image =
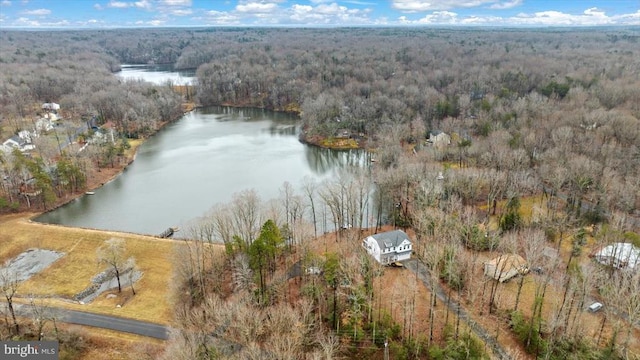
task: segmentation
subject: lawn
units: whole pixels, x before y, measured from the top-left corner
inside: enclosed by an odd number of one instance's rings
[[[41,272],[21,284],[18,290],[18,297],[38,296],[51,297],[48,302],[52,305],[104,314],[111,314],[131,318],[167,324],[173,316],[170,295],[174,250],[181,242],[133,234],[74,228],[37,223],[29,220],[33,214],[21,214],[0,216],[0,264],[31,248],[38,248],[64,252],[66,255]],[[135,285],[136,295],[133,296],[130,288],[124,288],[121,294],[117,294],[117,290],[110,292],[118,295],[107,300],[105,293],[89,304],[82,305],[72,301],[72,297],[90,285],[91,278],[106,268],[97,264],[96,251],[104,241],[113,237],[125,239],[127,253],[135,258],[139,269],[143,272],[143,276]]]

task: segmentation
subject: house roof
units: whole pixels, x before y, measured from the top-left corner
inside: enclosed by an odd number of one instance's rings
[[[11,142],[17,144],[18,146],[22,146],[26,144],[26,141],[17,135],[15,135],[5,141],[4,144],[7,145],[11,145]]]
[[[493,265],[497,265],[501,268],[508,269],[514,267],[519,267],[527,264],[526,260],[522,256],[515,254],[503,254],[491,260],[486,262],[485,264]]]
[[[56,103],[44,103],[42,106],[43,109],[54,110],[58,110],[60,109],[60,105]]]
[[[389,248],[398,246],[405,240],[410,241],[408,235],[404,231],[398,230],[372,235],[372,238],[376,240],[378,244],[381,249]]]
[[[640,250],[631,243],[613,243],[599,250],[595,255],[598,261],[606,265],[612,265],[619,268],[627,267],[632,269],[637,266],[640,267]],[[609,260],[606,259],[613,259],[613,262]]]
[[[485,275],[492,277],[498,281],[503,282],[515,276],[523,271],[527,271],[526,269],[527,263],[525,259],[519,255],[515,254],[503,254],[489,261],[485,262]]]

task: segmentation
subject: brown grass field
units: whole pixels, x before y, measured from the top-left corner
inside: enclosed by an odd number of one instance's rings
[[[28,219],[35,214],[21,214],[0,216],[0,264],[29,249],[36,248],[64,252],[65,256],[55,262],[51,266],[20,285],[18,291],[18,297],[34,296],[47,298],[49,305],[104,314],[114,315],[159,323],[168,324],[172,313],[170,297],[170,291],[173,263],[171,258],[178,241],[133,234],[73,228],[32,222]],[[120,238],[125,240],[127,254],[134,257],[144,276],[135,284],[136,296],[127,286],[116,298],[106,299],[106,292],[89,304],[81,305],[72,301],[72,297],[90,285],[91,278],[106,268],[97,264],[96,250],[109,238]],[[116,289],[107,293],[118,293]]]

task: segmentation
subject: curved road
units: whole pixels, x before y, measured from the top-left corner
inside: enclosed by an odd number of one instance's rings
[[[89,326],[130,333],[134,334],[163,340],[167,340],[170,328],[164,325],[109,315],[103,315],[80,311],[57,308],[47,307],[47,311],[51,313],[55,317],[57,321],[73,324]],[[16,312],[21,316],[32,317],[32,312],[29,305],[20,305],[16,304]]]

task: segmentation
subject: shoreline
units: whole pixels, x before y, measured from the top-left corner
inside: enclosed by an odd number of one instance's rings
[[[97,169],[97,173],[109,172],[106,176],[94,176],[93,182],[88,179],[86,188],[79,192],[66,195],[64,198],[58,199],[54,206],[45,210],[33,211],[33,209],[27,209],[6,214],[22,214],[35,213],[32,215],[28,216],[29,221],[35,222],[41,224],[46,224],[33,220],[37,217],[58,209],[83,196],[87,196],[87,192],[92,192],[113,181],[124,173],[127,168],[136,160],[138,149],[150,138],[154,136],[169,124],[179,120],[186,115],[199,107],[192,103],[182,103],[183,111],[181,115],[175,119],[161,123],[157,130],[149,136],[142,139],[134,139],[134,144],[127,151],[117,166]],[[156,236],[145,234],[137,234],[147,236]]]
[[[15,212],[9,212],[2,215],[15,214],[32,214],[27,216],[29,220],[40,224],[47,224],[38,222],[35,218],[60,208],[84,196],[88,196],[87,192],[93,192],[116,179],[123,174],[126,170],[136,159],[138,149],[149,139],[157,134],[169,124],[179,120],[191,112],[204,107],[191,102],[186,102],[182,104],[182,112],[180,116],[172,120],[161,123],[156,131],[147,137],[140,139],[131,139],[131,148],[127,150],[115,166],[104,168],[98,168],[94,174],[88,177],[86,187],[81,191],[63,196],[57,200],[53,206],[44,210],[35,210],[31,208],[22,209]],[[351,138],[340,138],[316,136],[308,137],[304,131],[299,134],[298,139],[301,143],[310,146],[339,151],[354,150],[362,150],[367,148],[360,142],[366,142],[366,138],[359,142]],[[242,108],[247,106],[228,104],[212,105],[213,106],[224,106],[236,108]],[[156,236],[151,234],[138,234],[146,236]],[[270,110],[276,112],[293,113],[291,112]],[[98,229],[88,229],[91,230],[100,230]]]

